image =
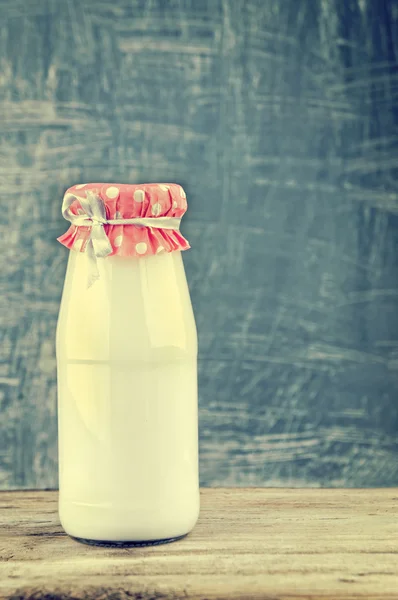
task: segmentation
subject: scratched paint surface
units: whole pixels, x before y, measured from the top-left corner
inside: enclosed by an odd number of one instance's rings
[[[398,4],[392,0],[139,0],[0,0],[0,153],[4,292],[2,296],[3,331],[1,472],[3,488],[53,487],[57,485],[55,326],[68,253],[54,239],[65,230],[59,207],[65,187],[81,181],[177,181],[185,186],[191,206],[182,228],[193,247],[184,257],[199,331],[201,470],[202,485],[397,486],[398,482]]]

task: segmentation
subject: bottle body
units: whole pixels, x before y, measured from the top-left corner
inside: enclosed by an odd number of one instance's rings
[[[72,251],[69,260],[58,322],[57,337],[60,518],[65,531],[75,537],[97,541],[122,542],[149,542],[178,537],[189,532],[196,523],[199,511],[197,385],[197,340],[195,323],[181,255],[179,251],[141,258],[112,256],[99,260],[100,279],[90,289],[86,289],[86,254]]]

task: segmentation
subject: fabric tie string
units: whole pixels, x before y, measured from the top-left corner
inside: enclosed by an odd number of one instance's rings
[[[178,231],[180,227],[181,219],[176,217],[140,217],[128,219],[107,219],[105,205],[103,201],[97,194],[92,191],[86,191],[86,197],[81,197],[71,193],[65,194],[62,207],[62,213],[63,217],[76,227],[82,226],[86,227],[90,227],[90,236],[86,248],[86,252],[88,260],[88,288],[92,286],[94,282],[100,278],[97,261],[97,258],[104,258],[113,252],[113,250],[103,225],[134,225],[140,227],[150,227],[160,229],[170,229]],[[71,210],[71,206],[75,200],[79,202],[85,214],[74,214]]]

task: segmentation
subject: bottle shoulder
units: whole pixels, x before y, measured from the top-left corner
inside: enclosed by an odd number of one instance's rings
[[[68,263],[57,328],[57,354],[82,359],[125,360],[127,356],[132,359],[155,360],[176,360],[188,356],[197,356],[197,334],[190,296],[180,252],[140,259],[133,258],[109,257],[99,260],[100,279],[88,290],[86,281],[87,267],[85,254],[72,251]]]

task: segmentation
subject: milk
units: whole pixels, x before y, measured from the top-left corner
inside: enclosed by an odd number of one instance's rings
[[[112,256],[98,260],[100,279],[87,291],[87,256],[71,250],[68,265],[57,330],[59,450],[60,520],[66,532],[75,537],[97,541],[130,542],[147,542],[178,537],[188,533],[196,523],[199,511],[197,387],[197,338],[193,313],[181,255],[179,251],[140,258]]]

